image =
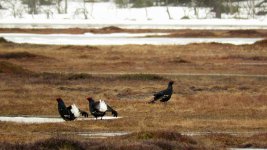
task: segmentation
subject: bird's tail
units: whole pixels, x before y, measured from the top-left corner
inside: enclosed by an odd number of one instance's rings
[[[149,101],[148,104],[152,104],[156,102],[152,100],[153,101]]]
[[[88,117],[88,113],[84,111],[79,109],[80,114],[85,117],[87,118]]]
[[[108,111],[112,111],[111,112],[114,117],[116,117],[118,116],[118,112],[113,109],[108,105],[107,104],[108,110]]]
[[[113,116],[115,117],[119,116],[118,115],[117,111],[113,110],[112,113]]]
[[[153,98],[147,103],[151,104],[155,103],[156,99]]]

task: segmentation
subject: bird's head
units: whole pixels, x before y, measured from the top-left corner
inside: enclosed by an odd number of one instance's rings
[[[92,97],[91,97],[87,97],[87,99],[89,102],[94,100],[93,99]]]
[[[173,85],[174,81],[169,81],[169,85]]]
[[[56,99],[58,103],[59,102],[62,101],[62,97],[61,99],[60,97]]]

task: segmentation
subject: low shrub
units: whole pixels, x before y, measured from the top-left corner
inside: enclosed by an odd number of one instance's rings
[[[163,80],[164,78],[158,75],[148,74],[125,74],[127,75],[123,75],[119,78],[127,80],[145,80],[143,81],[148,80]]]

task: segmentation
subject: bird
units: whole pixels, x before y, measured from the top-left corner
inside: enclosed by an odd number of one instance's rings
[[[92,97],[88,97],[87,99],[89,103],[89,110],[92,116],[93,115],[96,119],[96,121],[98,117],[101,117],[101,121],[103,117],[104,115],[105,117],[106,112],[111,112],[114,117],[117,117],[118,115],[117,111],[116,111],[102,100],[99,100],[97,103]]]
[[[81,115],[85,117],[88,117],[88,113],[84,111],[79,109],[75,104],[73,104],[67,107],[66,106],[62,98],[58,98],[56,99],[58,103],[58,111],[61,117],[66,121],[70,121],[74,120],[80,116]]]
[[[152,95],[154,96],[152,100],[149,101],[149,103],[155,103],[155,101],[160,100],[160,102],[165,102],[165,103],[170,100],[171,97],[173,92],[173,88],[172,86],[174,82],[175,81],[169,81],[168,86],[165,90],[160,91]]]

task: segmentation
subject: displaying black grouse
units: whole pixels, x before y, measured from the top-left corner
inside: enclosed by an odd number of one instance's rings
[[[66,107],[64,102],[62,98],[57,98],[58,106],[58,111],[61,117],[66,121],[70,121],[74,120],[80,116],[81,115],[85,117],[88,117],[88,113],[79,109],[78,108],[75,104],[74,104],[70,106]]]
[[[111,112],[114,117],[117,117],[118,115],[117,111],[116,111],[113,109],[103,101],[101,100],[98,101],[100,102],[95,102],[92,97],[88,97],[87,99],[89,102],[89,109],[91,114],[97,119],[99,117],[101,117],[101,121],[102,119],[102,118],[106,113],[107,112]]]
[[[166,101],[170,100],[171,97],[173,92],[173,88],[172,86],[174,82],[172,81],[171,80],[168,84],[167,90],[166,88],[165,90],[155,93],[153,96],[155,97],[148,103],[155,103],[155,101],[160,100],[162,102],[168,102]]]

